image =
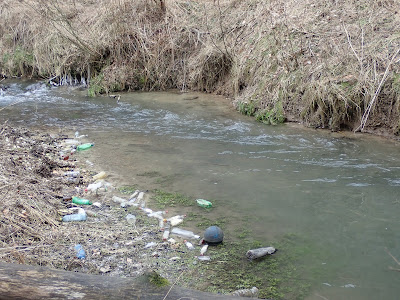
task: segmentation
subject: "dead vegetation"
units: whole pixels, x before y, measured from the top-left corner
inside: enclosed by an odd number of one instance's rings
[[[0,73],[10,75],[38,76],[48,78],[61,77],[68,73],[77,78],[90,78],[90,95],[121,90],[158,90],[173,89],[213,92],[231,96],[242,113],[253,115],[262,122],[274,124],[287,120],[304,122],[310,126],[337,130],[346,129],[373,132],[385,131],[396,135],[400,133],[399,95],[400,91],[399,42],[400,5],[398,1],[384,0],[340,1],[332,0],[286,1],[276,0],[222,1],[128,0],[100,1],[61,1],[25,0],[17,3],[5,0],[0,11],[0,48],[5,49],[0,60]]]

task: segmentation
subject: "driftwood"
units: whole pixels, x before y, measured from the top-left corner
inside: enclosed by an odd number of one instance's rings
[[[263,247],[265,248],[260,248],[249,250],[247,251],[246,256],[247,258],[251,260],[255,259],[268,255],[274,254],[274,253],[278,250],[273,247]]]
[[[175,286],[157,287],[149,281],[150,275],[144,275],[138,278],[125,278],[85,274],[51,269],[42,267],[3,263],[0,262],[0,299],[31,299],[35,300],[44,299],[97,299],[95,300],[137,299],[157,300],[164,299],[194,299],[198,300],[215,299],[237,299],[236,297],[225,295],[220,295],[190,290]]]

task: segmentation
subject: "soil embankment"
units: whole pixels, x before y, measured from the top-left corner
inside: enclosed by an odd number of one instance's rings
[[[27,0],[20,2],[5,0],[0,11],[0,46],[2,53],[0,60],[0,73],[5,76],[25,76],[51,79],[53,84],[89,83],[89,95],[126,90],[156,90],[177,89],[219,93],[231,97],[239,111],[267,124],[277,124],[286,120],[300,122],[312,127],[369,132],[394,137],[399,134],[399,94],[400,88],[399,43],[400,3],[396,1],[350,1],[312,0],[307,2],[274,0],[268,1],[177,1],[173,0],[151,1],[57,1]]]

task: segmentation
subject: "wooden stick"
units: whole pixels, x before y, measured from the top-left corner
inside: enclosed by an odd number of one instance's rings
[[[389,252],[387,248],[384,248],[385,250],[388,254],[389,255],[390,255],[395,262],[399,265],[400,265],[400,262]]]

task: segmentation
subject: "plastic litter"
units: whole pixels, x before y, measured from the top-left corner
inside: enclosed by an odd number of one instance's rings
[[[172,234],[178,235],[186,238],[193,239],[199,239],[200,237],[199,235],[195,235],[192,231],[185,230],[180,228],[174,227],[171,231]]]
[[[86,254],[84,249],[83,248],[80,244],[78,244],[74,247],[76,251],[76,257],[79,259],[84,259],[86,258]]]
[[[81,208],[70,208],[70,210],[78,210],[78,213],[74,214],[67,215],[63,216],[62,220],[63,222],[80,221],[84,221],[88,218],[87,217],[85,210]]]
[[[101,171],[101,172],[93,176],[93,179],[96,180],[103,179],[107,177],[107,174],[103,171]]]
[[[170,232],[170,229],[167,227],[166,227],[163,233],[162,239],[164,240],[168,240]]]
[[[246,256],[247,258],[251,260],[259,258],[267,255],[271,255],[275,253],[278,250],[273,247],[263,247],[265,248],[260,248],[249,250],[247,251]]]
[[[152,212],[148,214],[148,217],[153,217],[159,219],[164,220],[163,214],[164,215],[168,212],[166,211],[155,211],[157,212]]]
[[[200,252],[200,254],[202,257],[207,250],[208,248],[208,245],[204,245],[201,249]]]
[[[138,196],[137,197],[138,202],[139,201],[143,200],[144,196],[145,193],[143,192],[139,192]]]
[[[81,143],[77,140],[73,139],[68,139],[64,140],[64,143],[67,145],[75,145]]]
[[[194,250],[194,248],[193,244],[189,242],[186,240],[184,240],[185,245],[186,245],[189,250]]]
[[[64,172],[65,177],[66,176],[73,177],[78,177],[80,175],[80,171],[66,171],[68,172]]]
[[[103,186],[103,182],[99,181],[100,182],[89,184],[88,187],[84,190],[86,191],[95,192]]]
[[[143,247],[146,248],[151,248],[155,246],[156,245],[158,244],[154,242],[151,242],[147,244]]]
[[[78,150],[76,151],[81,151],[89,149],[93,147],[95,145],[91,143],[86,143],[84,144],[78,145],[76,149]]]
[[[135,199],[136,201],[136,198],[138,195],[140,191],[139,190],[135,190],[135,192],[131,195],[129,200],[131,200]]]
[[[126,199],[116,196],[114,196],[113,195],[112,200],[117,203],[121,203],[128,202]]]
[[[211,257],[209,256],[197,256],[197,258],[201,261],[210,261],[211,259]]]
[[[199,206],[205,208],[210,208],[212,207],[212,203],[210,201],[203,199],[197,199],[196,201]]]
[[[136,216],[131,214],[128,214],[125,219],[126,219],[126,221],[130,224],[135,225],[136,221]]]
[[[153,211],[149,208],[143,207],[139,208],[146,213],[147,215],[148,213],[148,215],[153,213]]]
[[[72,203],[73,203],[81,205],[92,205],[92,202],[90,200],[77,197],[72,197]]]
[[[170,226],[176,226],[183,222],[183,221],[186,216],[187,215],[176,215],[178,216],[174,216],[166,220],[172,225]]]

